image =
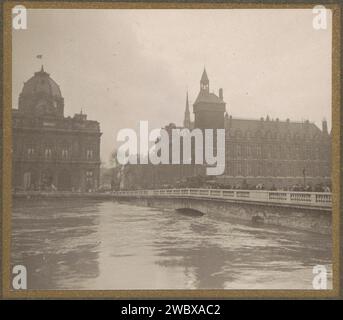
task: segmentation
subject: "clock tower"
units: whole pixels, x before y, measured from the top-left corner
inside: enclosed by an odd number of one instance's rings
[[[200,82],[200,90],[196,100],[193,106],[193,110],[195,117],[194,128],[207,129],[224,129],[224,115],[226,107],[226,104],[223,100],[223,90],[219,88],[219,97],[215,94],[210,92],[209,85],[209,80],[207,74],[206,69],[204,69]]]

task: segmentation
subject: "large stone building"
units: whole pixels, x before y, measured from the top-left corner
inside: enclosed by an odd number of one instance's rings
[[[223,177],[231,184],[241,184],[244,180],[249,184],[258,184],[273,185],[277,187],[290,186],[297,184],[315,185],[321,183],[325,185],[330,185],[331,177],[331,137],[327,129],[327,121],[323,121],[321,131],[315,124],[308,121],[300,122],[295,122],[288,120],[282,122],[278,119],[262,118],[258,120],[240,119],[235,119],[231,116],[225,115],[226,129],[226,171]]]
[[[40,71],[35,73],[24,85],[19,97],[18,109],[12,109],[13,133],[13,159],[12,163],[13,183],[13,188],[28,190],[53,190],[88,191],[97,189],[99,182],[100,158],[100,140],[101,134],[98,122],[87,120],[87,115],[81,112],[71,117],[64,117],[64,100],[58,85],[42,67]]]
[[[298,122],[287,120],[282,122],[277,118],[273,120],[269,117],[257,119],[240,119],[229,116],[225,109],[225,103],[223,99],[223,90],[219,88],[219,97],[209,91],[209,82],[205,69],[200,82],[200,91],[193,107],[195,118],[194,124],[190,121],[190,117],[187,113],[188,107],[188,95],[187,97],[185,119],[193,128],[225,128],[226,143],[225,148],[226,158],[225,174],[218,179],[233,186],[252,185],[263,184],[270,187],[274,185],[279,188],[296,184],[316,184],[320,183],[329,185],[331,178],[331,135],[328,131],[327,122],[323,121],[321,131],[315,124],[308,121]]]
[[[322,124],[322,130],[309,121],[297,122],[287,120],[272,119],[268,116],[258,119],[244,119],[234,118],[227,113],[223,95],[223,89],[219,89],[218,95],[210,91],[210,82],[205,69],[200,80],[200,87],[198,95],[193,105],[194,121],[191,120],[191,114],[187,92],[183,127],[190,129],[225,129],[225,171],[223,175],[214,177],[218,183],[227,187],[252,188],[259,186],[267,188],[288,188],[297,184],[302,186],[307,185],[314,187],[319,184],[330,185],[331,181],[331,134],[329,134],[326,120]],[[140,165],[127,167],[126,176],[130,181],[125,188],[156,188],[167,184],[174,185],[179,181],[194,176],[205,175],[204,166],[195,168],[194,165]],[[177,127],[173,123],[164,128],[170,130]]]

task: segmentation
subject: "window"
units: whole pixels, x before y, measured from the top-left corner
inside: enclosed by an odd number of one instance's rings
[[[86,152],[86,156],[87,160],[93,159],[93,150],[92,149],[88,149]]]
[[[65,160],[69,158],[69,150],[67,149],[62,149],[62,159],[64,159]]]
[[[241,146],[239,145],[236,146],[237,153],[237,157],[241,157]]]
[[[29,158],[33,157],[34,153],[34,149],[35,148],[31,147],[27,149],[27,154],[28,158]]]
[[[256,150],[257,154],[257,157],[261,157],[261,146],[259,146],[261,145],[257,146]]]
[[[252,174],[252,166],[248,163],[246,163],[246,176],[251,176]]]
[[[239,161],[237,164],[237,174],[238,176],[242,176],[242,165]]]
[[[45,157],[46,160],[51,159],[52,155],[52,150],[50,148],[46,148],[44,153]]]
[[[251,147],[249,144],[246,148],[246,156],[249,157],[251,156]]]

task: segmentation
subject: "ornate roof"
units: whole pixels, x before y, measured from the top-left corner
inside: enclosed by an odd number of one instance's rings
[[[29,79],[29,80],[25,82],[21,93],[23,95],[33,95],[39,93],[44,93],[50,96],[60,98],[62,97],[60,89],[58,84],[51,78],[49,74],[45,72],[43,66],[42,66],[40,71],[36,72],[35,72],[34,76]]]
[[[239,119],[230,117],[230,119],[226,118],[227,128],[231,134],[235,135],[238,133],[245,135],[248,131],[251,134],[255,135],[259,133],[263,135],[269,132],[272,135],[277,133],[278,135],[285,136],[289,135],[293,137],[297,135],[302,136],[305,134],[311,137],[318,135],[322,133],[320,129],[313,123],[308,121],[302,122],[293,122],[288,119],[285,121],[281,121],[277,119],[273,120],[269,120],[261,118],[260,120],[248,119]]]
[[[207,74],[205,67],[201,78],[201,82],[204,83],[209,83],[209,80]]]
[[[200,91],[198,95],[194,104],[201,103],[199,102],[209,103],[213,103],[224,104],[223,100],[220,99],[217,95],[213,93],[209,93],[205,91],[201,90]]]

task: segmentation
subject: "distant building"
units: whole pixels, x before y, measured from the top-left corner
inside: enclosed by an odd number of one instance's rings
[[[226,133],[226,171],[225,176],[233,183],[239,182],[244,178],[251,182],[256,183],[274,184],[276,186],[299,184],[315,184],[320,183],[329,184],[331,173],[331,137],[327,130],[327,124],[324,120],[322,131],[313,123],[306,121],[302,122],[282,121],[278,119],[263,118],[259,120],[235,119],[226,115],[225,119]]]
[[[296,122],[288,120],[282,121],[277,118],[273,120],[269,117],[257,119],[238,119],[228,115],[223,95],[223,89],[219,89],[218,95],[210,91],[209,80],[205,68],[200,81],[200,89],[197,97],[193,105],[194,121],[191,121],[188,92],[186,99],[183,127],[190,129],[225,129],[225,156],[226,162],[224,175],[212,178],[221,184],[227,186],[243,188],[253,188],[257,185],[262,185],[267,188],[275,187],[279,189],[291,187],[296,184],[303,185],[304,183],[313,187],[317,184],[330,185],[331,181],[331,135],[328,131],[327,122],[323,121],[321,130],[315,124],[308,121]],[[205,175],[204,166],[184,165],[140,165],[126,166],[126,181],[125,188],[157,188],[168,184],[173,185],[186,178]],[[175,124],[170,124],[164,128],[169,130],[179,128]]]
[[[207,129],[224,129],[224,116],[226,105],[223,99],[223,90],[219,88],[219,96],[209,91],[209,81],[205,68],[200,81],[200,90],[198,95],[193,105],[194,119],[194,128]]]
[[[189,101],[188,97],[188,93],[187,91],[186,100],[186,106],[184,116],[183,126],[184,128],[193,129],[194,125],[194,122],[192,122],[190,116]]]
[[[324,120],[322,131],[313,123],[306,121],[302,122],[282,121],[278,119],[262,118],[260,120],[236,119],[226,115],[225,119],[226,135],[226,171],[224,177],[227,182],[233,185],[242,184],[244,179],[249,184],[263,183],[267,186],[273,185],[277,187],[290,186],[297,184],[316,184],[321,183],[329,185],[331,180],[331,136],[327,130],[327,124]]]
[[[269,117],[257,119],[238,119],[228,115],[225,111],[225,104],[223,96],[223,90],[219,88],[219,95],[210,92],[209,80],[205,69],[200,81],[200,90],[193,106],[194,116],[194,122],[191,121],[188,97],[187,93],[184,126],[190,129],[195,128],[214,128],[226,128],[226,143],[225,147],[226,157],[225,173],[217,180],[228,185],[235,186],[263,184],[267,187],[275,186],[279,188],[291,186],[295,184],[310,184],[314,185],[319,183],[330,185],[331,181],[331,135],[328,131],[326,119],[322,121],[322,131],[313,123],[308,121],[298,122],[287,120],[282,122],[277,118],[273,120]]]
[[[61,190],[87,191],[97,189],[99,182],[100,158],[100,140],[101,134],[98,122],[87,120],[87,115],[81,112],[73,117],[64,117],[64,100],[58,85],[42,67],[40,71],[35,73],[29,80],[25,82],[22,91],[19,96],[19,102],[18,109],[12,109],[13,133],[13,188],[20,189],[42,190],[46,189]]]
[[[201,129],[208,128],[226,128],[226,171],[220,180],[228,184],[241,186],[243,183],[253,185],[262,183],[269,187],[273,185],[277,187],[290,186],[294,184],[315,184],[319,183],[330,184],[331,178],[331,134],[328,133],[327,122],[323,121],[321,131],[315,124],[308,121],[300,122],[295,122],[288,120],[282,122],[278,119],[262,118],[258,120],[244,119],[234,119],[225,112],[225,103],[223,99],[223,90],[219,88],[219,97],[209,91],[209,80],[205,69],[200,82],[200,91],[193,106],[195,122],[192,127]],[[188,94],[187,96],[186,114],[188,107]],[[189,116],[186,121],[191,123]]]

